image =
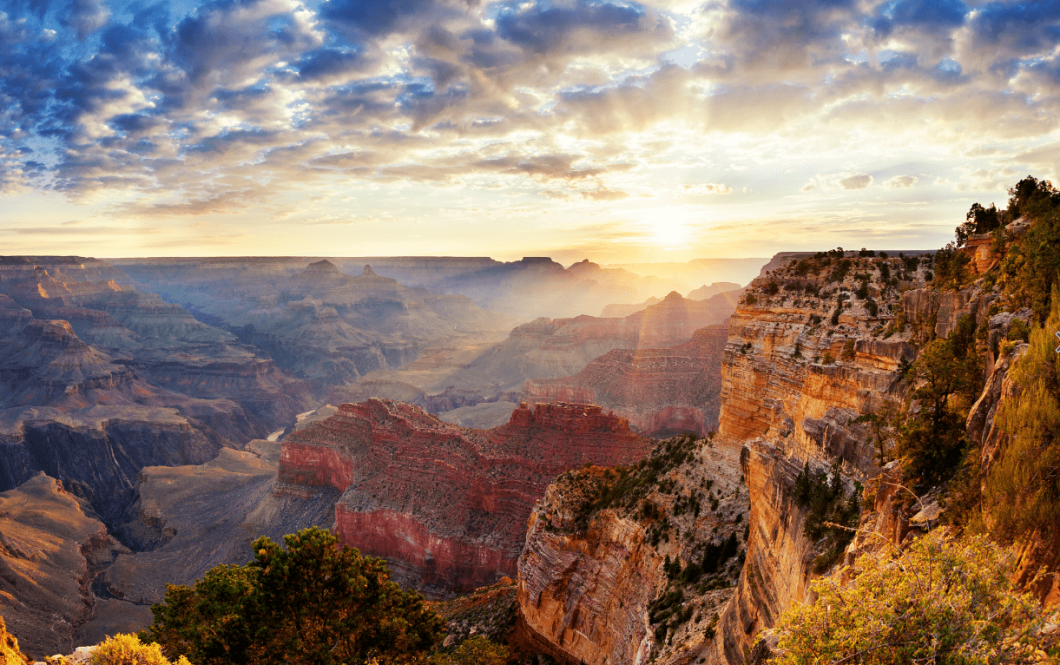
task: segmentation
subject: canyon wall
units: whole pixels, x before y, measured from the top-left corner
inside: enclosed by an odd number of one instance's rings
[[[758,633],[772,626],[791,603],[802,601],[822,546],[803,535],[806,516],[795,500],[795,482],[805,466],[821,472],[838,462],[845,487],[880,476],[882,456],[872,418],[898,410],[906,397],[906,384],[900,380],[926,340],[949,334],[966,313],[993,330],[994,320],[986,321],[993,295],[974,286],[944,293],[927,287],[925,276],[932,266],[929,256],[917,261],[872,256],[848,257],[834,256],[815,265],[810,254],[785,256],[771,264],[774,269],[753,282],[731,319],[721,367],[721,408],[716,446],[730,452],[727,472],[742,476],[749,494],[748,531],[742,571],[708,638],[684,639],[681,648],[659,642],[621,653],[593,638],[581,626],[611,626],[614,644],[647,645],[643,625],[651,625],[667,596],[666,575],[659,565],[642,579],[651,592],[635,603],[640,625],[601,598],[565,587],[547,567],[559,565],[561,570],[604,569],[611,575],[624,574],[607,552],[623,547],[636,552],[637,542],[614,528],[563,541],[532,523],[524,553],[528,566],[520,569],[521,586],[543,577],[553,579],[549,586],[534,582],[535,594],[520,596],[522,615],[543,644],[567,661],[591,663],[640,663],[651,657],[662,663],[743,663]],[[862,514],[872,527],[900,540],[916,510],[895,500]],[[663,550],[649,547],[628,561],[657,560]],[[572,396],[588,397],[590,392],[581,386]],[[988,372],[995,365],[993,356],[987,359]],[[661,513],[671,520],[673,510]]]
[[[751,525],[747,558],[735,596],[720,619],[718,640],[705,652],[706,662],[745,663],[757,633],[774,625],[782,612],[795,602],[804,602],[818,545],[804,534],[805,513],[794,502],[796,477],[806,463],[823,467],[838,461],[848,479],[880,484],[880,444],[865,416],[887,417],[900,409],[908,388],[900,379],[925,341],[950,334],[961,317],[969,314],[977,325],[985,322],[993,296],[974,286],[942,293],[925,285],[924,273],[932,266],[927,260],[914,270],[888,259],[891,274],[900,275],[899,284],[887,283],[882,274],[880,258],[856,259],[849,272],[867,274],[867,298],[856,298],[857,282],[811,284],[832,297],[847,290],[845,303],[787,293],[790,285],[807,283],[792,262],[753,282],[754,304],[741,306],[733,317],[723,367],[722,438],[744,443],[742,467],[751,497]],[[894,498],[893,486],[888,492],[873,493],[875,504],[864,508],[861,527],[899,543],[918,509]],[[851,549],[869,546],[861,536]],[[993,368],[993,355],[986,364]]]
[[[18,637],[25,653],[37,659],[56,653],[69,653],[79,642],[81,631],[101,601],[92,592],[93,582],[101,566],[123,548],[109,537],[103,523],[86,513],[84,505],[52,478],[39,473],[17,489],[0,492],[0,610],[10,632]]]
[[[555,475],[586,464],[627,464],[645,455],[651,442],[632,433],[626,421],[595,406],[560,404],[516,408],[507,424],[490,430],[465,429],[442,421],[409,404],[370,399],[360,404],[342,404],[333,416],[293,432],[283,441],[278,480],[293,492],[300,487],[330,486],[343,493],[335,509],[335,530],[342,540],[366,553],[387,558],[397,580],[438,597],[476,588],[514,574],[531,508]]]

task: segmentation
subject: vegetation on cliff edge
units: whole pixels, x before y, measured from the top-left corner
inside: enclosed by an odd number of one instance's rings
[[[953,540],[937,530],[917,540],[904,551],[896,553],[888,548],[859,558],[853,568],[844,571],[855,579],[844,586],[827,577],[811,582],[815,603],[797,605],[784,614],[778,626],[779,641],[776,657],[771,662],[777,665],[856,663],[867,665],[905,665],[911,663],[935,663],[941,665],[966,665],[996,663],[1040,663],[1057,656],[1056,637],[1042,633],[1051,616],[1029,595],[1013,590],[1008,578],[1014,567],[1014,555],[979,535]]]

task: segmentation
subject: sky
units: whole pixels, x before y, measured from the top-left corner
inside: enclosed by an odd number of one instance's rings
[[[1055,181],[1060,150],[1060,1],[862,0],[573,0],[543,1],[433,0],[159,0],[1,0],[0,5],[0,254],[75,254],[100,257],[242,255],[367,256],[380,255],[551,256],[566,263],[585,258],[602,263],[763,256],[786,250],[935,248],[947,243],[973,202],[1006,204],[1006,190],[1027,174]]]

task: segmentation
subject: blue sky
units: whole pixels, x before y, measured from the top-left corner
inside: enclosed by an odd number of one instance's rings
[[[503,259],[546,253],[568,262],[584,257],[603,262],[765,255],[788,249],[937,247],[947,241],[972,202],[1005,204],[1007,188],[1027,174],[1055,180],[1060,148],[1060,2],[785,0],[497,2],[466,0],[131,2],[100,0],[7,0],[0,5],[0,253],[77,254],[97,256],[287,254],[318,255],[488,255]]]

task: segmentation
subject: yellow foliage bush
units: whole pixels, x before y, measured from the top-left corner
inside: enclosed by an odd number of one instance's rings
[[[862,665],[904,665],[910,663],[932,663],[937,665],[1022,664],[1053,662],[1048,659],[1056,654],[1055,637],[1044,636],[1041,630],[1051,618],[1030,595],[1014,591],[1008,579],[1014,565],[1014,555],[983,536],[970,536],[954,541],[937,529],[916,541],[896,556],[889,550],[861,556],[850,571],[855,576],[849,584],[839,585],[831,578],[816,579],[810,586],[817,601],[789,609],[778,624],[778,654],[772,665],[806,665],[830,663],[858,663]]]
[[[161,648],[157,643],[143,644],[137,636],[129,634],[119,634],[109,638],[97,646],[89,661],[89,665],[171,665],[170,661],[163,655]],[[180,656],[174,665],[191,665],[184,656]]]

